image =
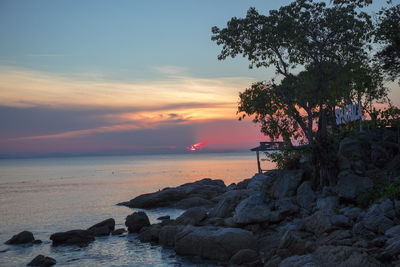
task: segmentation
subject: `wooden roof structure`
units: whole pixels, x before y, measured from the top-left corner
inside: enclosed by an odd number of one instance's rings
[[[260,142],[260,145],[257,147],[250,149],[251,151],[255,151],[257,156],[257,159],[258,173],[262,173],[263,170],[261,168],[259,154],[260,151],[273,151],[278,149],[282,147],[284,143],[282,142]]]

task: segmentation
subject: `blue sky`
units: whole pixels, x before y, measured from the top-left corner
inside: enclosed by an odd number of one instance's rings
[[[205,149],[224,150],[249,149],[264,138],[259,132],[259,128],[250,121],[238,122],[236,112],[238,93],[255,81],[272,79],[275,75],[272,69],[248,69],[248,61],[240,57],[221,61],[216,60],[220,49],[211,39],[211,26],[224,27],[229,19],[235,16],[244,17],[249,7],[255,7],[264,14],[292,1],[245,1],[241,0],[201,1],[126,1],[87,0],[83,1],[51,0],[20,1],[16,0],[0,0],[0,125],[0,154],[15,153],[95,153],[107,151],[130,151],[181,152],[192,143],[209,142]],[[395,103],[400,103],[397,84],[397,93],[391,95]],[[377,1],[370,9],[375,10],[386,1]]]

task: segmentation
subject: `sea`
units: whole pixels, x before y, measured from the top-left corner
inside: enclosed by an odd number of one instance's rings
[[[69,157],[17,159],[0,159],[0,266],[24,266],[39,254],[55,258],[58,266],[212,266],[206,263],[200,264],[191,258],[175,255],[173,250],[149,243],[141,243],[135,234],[116,236],[99,237],[86,247],[64,246],[52,247],[49,238],[52,233],[77,229],[85,229],[108,218],[115,218],[117,228],[125,227],[125,217],[137,210],[115,204],[129,200],[141,194],[157,191],[166,187],[172,187],[204,178],[221,179],[228,185],[252,177],[257,171],[256,155],[250,152],[239,153],[199,153],[152,155]],[[4,243],[14,235],[25,230],[31,231],[37,239],[43,240],[43,244],[31,245],[5,245]],[[175,219],[183,210],[165,208],[146,210],[152,224],[156,223],[159,216],[169,215]],[[274,164],[268,161],[262,161],[262,169],[274,169]]]

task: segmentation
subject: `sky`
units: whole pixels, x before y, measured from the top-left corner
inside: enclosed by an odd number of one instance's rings
[[[113,1],[91,0],[80,1],[54,0],[44,1],[0,0],[0,155],[88,154],[155,153],[193,153],[186,148],[196,143],[205,143],[203,151],[247,150],[266,138],[259,133],[259,127],[248,120],[238,121],[237,109],[238,93],[255,81],[268,80],[275,77],[273,69],[249,69],[247,60],[240,57],[218,61],[219,47],[211,39],[211,26],[224,27],[231,17],[244,17],[249,7],[255,7],[264,15],[271,9],[276,9],[291,1],[245,1],[241,0],[197,1],[178,0],[168,1]],[[391,84],[395,92],[390,96],[395,103],[400,103],[397,84]],[[377,1],[376,8],[385,1]]]

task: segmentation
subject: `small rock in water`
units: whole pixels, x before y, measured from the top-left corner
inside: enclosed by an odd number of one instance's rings
[[[47,267],[52,266],[56,264],[56,260],[50,257],[48,257],[43,255],[39,255],[35,257],[31,262],[26,265],[29,266],[42,266]]]
[[[110,234],[115,228],[115,220],[112,218],[110,218],[94,225],[87,229],[87,230],[92,232],[94,235],[95,236],[106,236]]]
[[[111,232],[112,235],[120,235],[126,232],[127,231],[123,228],[118,228],[120,229],[117,229]]]
[[[50,240],[52,240],[54,246],[61,245],[73,245],[84,246],[88,244],[90,242],[94,241],[94,236],[92,232],[85,230],[72,230],[70,231],[64,232],[60,232],[53,234],[50,236]]]
[[[141,228],[142,228],[145,226],[149,226],[150,224],[149,218],[148,217],[145,212],[141,211],[139,212],[135,212],[132,214],[128,216],[127,216],[125,224],[128,228],[128,230],[130,233],[139,232]]]
[[[28,231],[23,231],[18,234],[13,236],[12,238],[5,242],[5,244],[16,245],[21,244],[30,243],[34,241],[34,237],[32,233]]]
[[[31,243],[36,244],[41,244],[42,242],[43,241],[38,239],[36,240],[35,240]]]
[[[162,220],[160,221],[166,220],[170,220],[170,216],[168,215],[164,216],[162,216],[158,218],[156,219],[158,220]]]

